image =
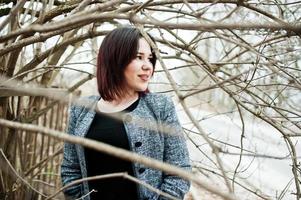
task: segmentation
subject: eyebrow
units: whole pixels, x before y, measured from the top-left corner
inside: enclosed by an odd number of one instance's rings
[[[137,52],[137,54],[141,54],[143,55],[145,54],[141,52]],[[152,57],[152,53],[148,55],[150,56],[151,57]]]

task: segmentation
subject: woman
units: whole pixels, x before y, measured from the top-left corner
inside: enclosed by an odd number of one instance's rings
[[[68,133],[100,141],[178,166],[186,170],[190,170],[189,158],[187,149],[172,101],[166,95],[150,93],[148,89],[148,83],[153,74],[156,61],[156,57],[150,46],[137,29],[130,27],[116,28],[105,37],[99,50],[97,68],[97,80],[100,96],[93,96],[89,98],[89,103],[94,106],[97,112],[78,106],[71,106]],[[63,185],[85,177],[118,172],[127,172],[131,175],[165,192],[182,199],[189,188],[189,183],[179,177],[163,173],[138,163],[132,163],[77,145],[66,143],[64,147],[64,156],[61,171]],[[85,199],[102,199],[106,200],[121,199],[143,199],[155,200],[164,198],[142,186],[121,178],[113,178],[109,179],[90,181],[67,188],[64,192],[66,196],[72,199],[83,197]],[[169,134],[161,133],[160,124],[168,124],[175,133]],[[145,125],[157,123],[151,129],[135,124],[136,119],[143,119]],[[123,121],[108,117],[108,113],[113,116],[122,116]]]

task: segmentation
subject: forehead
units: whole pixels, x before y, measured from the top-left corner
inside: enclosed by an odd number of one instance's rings
[[[151,54],[151,50],[150,46],[144,38],[140,38],[138,42],[138,53]]]

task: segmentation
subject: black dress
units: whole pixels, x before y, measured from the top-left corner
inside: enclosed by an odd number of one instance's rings
[[[96,114],[86,136],[86,138],[92,139],[106,143],[118,147],[125,149],[130,150],[128,138],[122,121],[116,120],[101,114],[96,113]],[[90,191],[93,189],[98,192],[92,192],[90,195],[91,200],[115,200],[126,199],[133,200],[138,199],[137,191],[137,187],[135,183],[126,179],[120,178],[113,178],[96,180],[88,182]],[[88,177],[90,176],[101,175],[111,173],[122,172],[126,172],[133,176],[133,170],[132,163],[128,161],[123,160],[88,148],[84,148],[86,161],[87,173]],[[137,106],[139,102],[139,99],[122,112],[129,112],[134,110]],[[120,112],[116,113],[113,115],[120,115]]]

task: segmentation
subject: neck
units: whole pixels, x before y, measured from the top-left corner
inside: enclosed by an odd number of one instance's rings
[[[99,111],[107,113],[118,112],[123,110],[133,103],[133,102],[137,100],[139,96],[138,92],[136,92],[131,95],[126,95],[122,98],[113,100],[114,101],[104,101],[102,98],[98,103],[98,107]]]
[[[123,96],[123,97],[118,99],[114,99],[114,100],[110,102],[110,104],[117,105],[128,104],[126,103],[132,102],[136,100],[137,100],[138,96],[139,96],[138,92],[131,92],[133,93],[128,93]]]

